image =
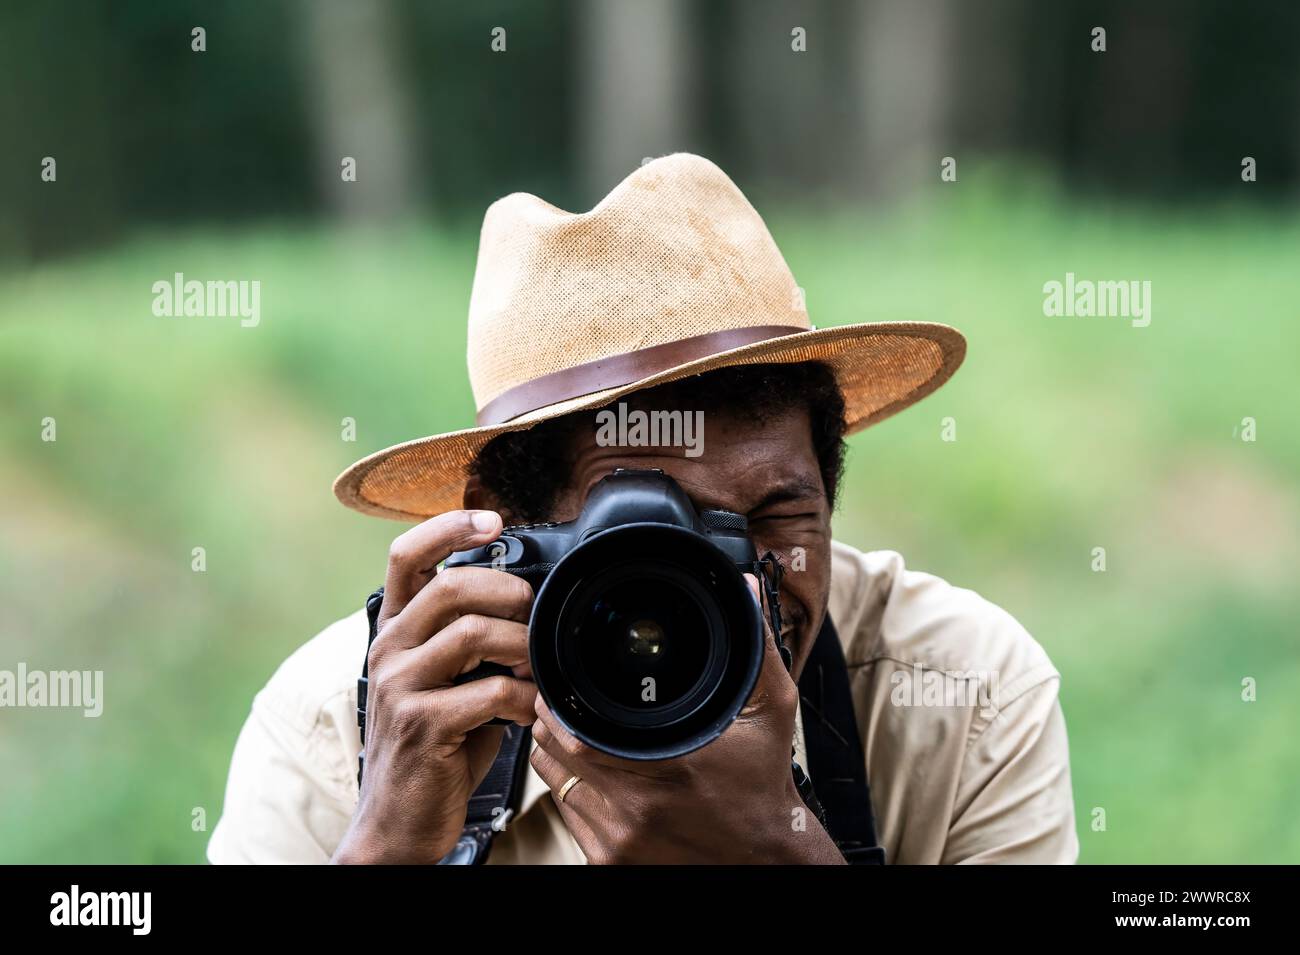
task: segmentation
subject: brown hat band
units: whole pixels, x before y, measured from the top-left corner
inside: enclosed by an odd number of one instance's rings
[[[716,331],[587,362],[540,376],[508,389],[487,403],[476,415],[479,427],[501,424],[528,413],[566,400],[633,383],[677,366],[749,344],[809,331],[806,326],[762,325]]]

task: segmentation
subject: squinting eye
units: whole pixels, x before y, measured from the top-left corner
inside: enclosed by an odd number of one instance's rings
[[[768,514],[749,518],[748,522],[750,525],[777,522],[785,522],[801,520],[811,520],[817,517],[815,513],[807,512],[809,513],[789,514]]]

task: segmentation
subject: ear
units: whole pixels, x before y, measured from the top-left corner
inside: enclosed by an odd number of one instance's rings
[[[463,494],[463,507],[468,510],[498,510],[496,499],[482,483],[477,475],[470,475],[466,483]]]

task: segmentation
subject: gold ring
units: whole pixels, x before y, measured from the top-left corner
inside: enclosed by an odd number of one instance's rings
[[[563,803],[570,791],[581,781],[580,777],[575,775],[570,777],[560,789],[557,797],[559,802]]]

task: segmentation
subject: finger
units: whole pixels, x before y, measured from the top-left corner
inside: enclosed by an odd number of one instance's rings
[[[407,604],[405,608],[390,621],[381,635],[389,648],[408,648],[420,645],[462,616],[476,614],[527,623],[533,599],[532,587],[521,578],[491,568],[466,566],[444,569]]]
[[[408,530],[395,539],[390,548],[384,599],[380,615],[381,623],[394,616],[434,577],[437,565],[453,552],[488,543],[500,535],[502,528],[501,517],[494,512],[483,510],[455,510],[438,515]]]
[[[775,656],[778,665],[785,669],[783,661],[776,643],[770,620],[763,603],[759,581],[755,575],[747,573],[743,575],[750,590],[758,606],[764,633],[764,665],[765,669],[771,662],[771,657]]]
[[[520,677],[520,669],[531,675],[528,665],[528,626],[520,622],[473,613],[460,617],[438,632],[434,638],[395,659],[391,678],[410,688],[429,689],[449,684],[457,677],[473,670],[486,661],[512,667]]]
[[[538,743],[530,755],[530,763],[549,790],[567,825],[575,817],[590,827],[593,812],[598,809],[602,801],[591,780],[572,770]],[[579,780],[569,788],[562,802],[559,794],[575,775]]]
[[[530,755],[530,761],[534,769],[546,785],[566,827],[589,862],[601,862],[606,854],[604,847],[606,842],[597,834],[605,829],[604,812],[606,805],[603,794],[593,784],[591,779],[574,773],[539,743]],[[579,780],[568,790],[563,801],[559,800],[559,793],[574,775],[579,775]],[[534,731],[543,724],[534,724]]]
[[[576,773],[584,776],[593,774],[603,768],[619,766],[621,761],[581,741],[562,725],[538,693],[534,703],[536,721],[534,725],[534,740]]]
[[[415,696],[420,706],[429,707],[428,716],[434,724],[436,735],[445,742],[460,744],[465,735],[494,719],[502,719],[521,725],[529,725],[535,721],[534,701],[536,686],[530,682],[504,676],[492,676],[466,683],[443,688]]]
[[[530,762],[533,768],[552,793],[557,794],[567,781],[574,776],[579,774],[574,772],[556,757],[542,747],[535,734],[533,739],[537,744],[533,749],[530,755]]]
[[[798,691],[777,646],[772,628],[766,613],[762,613],[764,632],[764,654],[757,682],[740,716],[745,716],[765,707],[775,706],[781,709],[792,709],[797,705]],[[758,577],[751,574],[745,574],[746,582],[762,609]]]

